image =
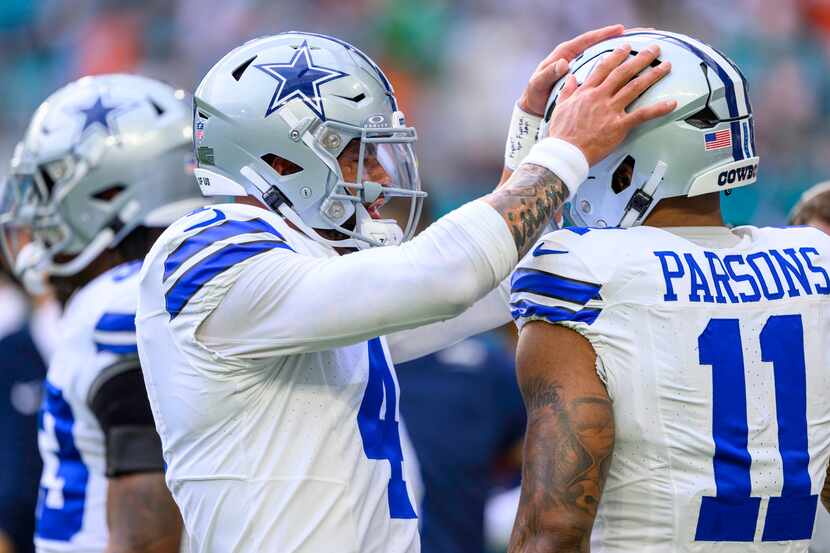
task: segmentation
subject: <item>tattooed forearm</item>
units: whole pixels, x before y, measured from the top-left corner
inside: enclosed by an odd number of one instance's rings
[[[528,413],[528,421],[520,505],[510,544],[510,553],[519,553],[588,551],[590,536],[600,497],[602,485],[609,469],[614,440],[614,426],[611,402],[605,397],[585,394],[564,402],[559,387],[543,378],[537,377],[522,383],[521,387]]]
[[[522,257],[536,241],[553,215],[564,203],[567,197],[567,188],[560,178],[546,168],[530,164],[524,164],[519,166],[510,178],[494,192],[483,199],[501,213],[512,232],[520,258]]]
[[[178,553],[182,531],[181,518],[161,473],[142,473],[115,478],[109,481],[107,503],[107,515],[109,530],[109,541],[107,553]]]

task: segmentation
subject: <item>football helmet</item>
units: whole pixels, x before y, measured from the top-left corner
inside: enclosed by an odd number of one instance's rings
[[[661,54],[656,63],[667,60],[672,63],[672,71],[641,95],[628,109],[632,110],[666,100],[678,100],[677,108],[670,114],[637,127],[616,150],[591,168],[587,179],[572,198],[568,215],[576,225],[594,227],[625,227],[641,224],[661,199],[680,196],[693,196],[726,190],[755,183],[759,159],[755,149],[753,117],[745,78],[734,63],[714,48],[685,35],[655,30],[638,30],[600,43],[588,49],[571,63],[570,72],[582,83],[603,57],[626,42],[632,46],[631,56],[654,42],[660,46]],[[549,121],[565,79],[554,86],[546,111],[546,121]]]
[[[49,275],[66,276],[77,274],[104,251],[115,247],[138,226],[165,227],[189,211],[206,203],[199,193],[192,174],[191,113],[186,94],[158,81],[136,75],[113,74],[85,77],[63,87],[46,99],[36,111],[11,160],[10,173],[3,185],[0,207],[0,236],[4,255],[9,265],[31,291],[36,292]]]
[[[336,247],[362,248],[399,243],[414,235],[426,192],[422,192],[413,145],[417,138],[415,129],[407,126],[388,79],[375,63],[355,47],[335,38],[305,32],[289,32],[253,40],[231,51],[208,72],[194,94],[194,140],[197,180],[204,195],[252,196],[287,219],[311,239]],[[408,202],[408,220],[402,230],[394,220],[379,220],[377,207],[391,200]],[[355,175],[345,175],[337,159],[350,147],[356,161]],[[381,166],[382,179],[372,178],[378,171],[369,171],[369,166]],[[343,238],[321,231],[336,230]]]

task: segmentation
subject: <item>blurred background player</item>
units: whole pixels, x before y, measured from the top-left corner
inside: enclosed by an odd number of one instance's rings
[[[798,226],[807,225],[818,229],[826,234],[830,234],[830,182],[821,182],[805,191],[790,213],[789,224]],[[830,514],[823,509],[819,509],[817,515],[815,529],[810,548],[810,553],[830,553]]]
[[[753,118],[746,83],[738,68],[717,50],[687,36],[652,30],[629,33],[591,48],[552,95],[551,104],[565,106],[608,72],[625,40],[638,51],[655,39],[661,45],[661,59],[673,63],[672,73],[644,94],[634,106],[667,96],[681,99],[676,111],[629,138],[600,163],[574,197],[569,214],[580,225],[546,235],[513,275],[511,303],[520,331],[516,370],[528,412],[521,500],[509,551],[559,551],[806,551],[813,535],[819,499],[830,509],[827,474],[830,457],[830,407],[824,399],[830,391],[830,324],[825,315],[830,294],[830,238],[813,228],[728,227],[723,224],[719,192],[755,183],[759,161],[753,138]]]
[[[363,52],[335,38],[291,31],[251,41],[228,54],[213,67],[195,92],[194,139],[197,156],[196,177],[206,195],[234,195],[238,201],[197,212],[170,225],[148,255],[142,273],[137,323],[139,347],[149,397],[168,463],[166,477],[184,517],[193,551],[419,551],[416,516],[405,480],[398,431],[398,388],[392,362],[420,357],[471,334],[506,320],[505,292],[498,287],[594,162],[620,142],[630,129],[674,109],[671,99],[629,112],[601,87],[552,116],[551,135],[533,146],[511,177],[493,193],[442,218],[407,243],[416,225],[422,194],[412,145],[416,133],[405,122],[387,78]],[[568,61],[552,54],[529,83],[533,104],[540,105]],[[562,46],[570,60],[586,46],[623,30],[617,26],[589,33]],[[632,99],[671,70],[662,63],[623,87]],[[379,214],[386,201],[405,201],[411,206],[406,230]],[[618,74],[633,76],[652,63],[658,52],[652,48],[619,67]]]
[[[159,82],[133,75],[107,75],[82,78],[53,93],[35,113],[12,163],[12,174],[5,184],[0,227],[5,258],[31,293],[39,293],[48,280],[64,307],[59,340],[48,371],[38,424],[40,450],[43,462],[35,537],[37,552],[178,552],[181,533],[180,517],[164,483],[161,447],[153,425],[136,350],[134,322],[141,260],[166,224],[202,203],[192,178],[192,151],[190,145],[190,111],[185,94]]]
[[[790,214],[789,224],[794,225],[807,225],[817,228],[826,234],[830,234],[830,182],[820,182],[803,193],[798,202],[793,208]]]

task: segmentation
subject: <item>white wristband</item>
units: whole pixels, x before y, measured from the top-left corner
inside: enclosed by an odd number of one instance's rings
[[[564,182],[570,192],[568,198],[572,198],[580,185],[587,179],[589,167],[586,157],[580,149],[572,144],[560,139],[548,137],[535,144],[521,164],[532,164],[544,167],[552,172]]]
[[[542,118],[525,112],[516,104],[513,111],[505,147],[505,167],[511,170],[515,170],[529,152],[532,147],[536,142],[539,129],[542,123]]]

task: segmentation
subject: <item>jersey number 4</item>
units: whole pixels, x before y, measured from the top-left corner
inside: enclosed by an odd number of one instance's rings
[[[70,406],[59,389],[47,381],[45,385],[45,396],[39,417],[39,438],[42,447],[44,466],[38,501],[36,535],[43,540],[70,541],[82,528],[86,497],[86,489],[89,473],[75,444],[73,436],[74,416]]]
[[[396,383],[386,358],[380,338],[376,338],[368,341],[369,367],[369,375],[366,390],[358,414],[358,425],[363,444],[364,452],[369,459],[378,460],[388,460],[391,468],[391,475],[388,485],[388,498],[391,518],[406,519],[416,518],[415,512],[411,504],[403,475],[403,459],[398,422],[396,418],[397,410],[397,390]],[[385,415],[381,417],[381,408],[385,403]]]
[[[752,461],[748,449],[748,435],[746,389],[742,343],[738,319],[712,319],[698,339],[700,364],[712,367],[713,402],[714,474],[717,492],[715,497],[703,496],[696,531],[695,541],[714,541],[753,542],[763,498],[751,496],[750,470]],[[811,539],[819,496],[811,494],[811,479],[809,474],[806,373],[802,319],[800,315],[779,315],[769,317],[760,334],[761,361],[772,363],[774,376],[776,413],[778,426],[778,444],[783,466],[783,486],[780,497],[769,497],[761,539],[766,542]]]

